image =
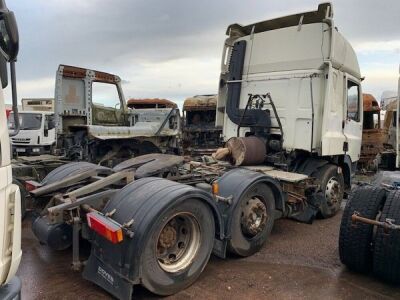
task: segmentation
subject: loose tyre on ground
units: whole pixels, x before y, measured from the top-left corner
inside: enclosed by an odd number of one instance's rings
[[[340,228],[339,241],[339,253],[341,262],[347,266],[350,270],[361,272],[367,272],[371,270],[372,266],[372,260],[373,256],[372,249],[374,227],[375,226],[363,223],[353,223],[351,217],[354,212],[358,212],[360,216],[375,220],[379,214],[385,201],[386,195],[386,191],[379,187],[360,187],[353,193],[346,206],[343,214]]]
[[[87,162],[72,162],[61,166],[55,169],[49,173],[47,175],[41,182],[42,185],[47,185],[52,183],[57,182],[68,177],[78,174],[78,173],[90,170],[97,170],[107,172],[107,171],[111,172],[112,171],[108,168],[91,163]]]
[[[270,188],[265,183],[258,183],[248,188],[248,189],[239,200],[239,202],[232,216],[231,231],[231,240],[229,241],[228,248],[231,253],[244,257],[252,255],[260,250],[267,240],[273,227],[274,220],[275,200],[274,195]]]
[[[318,179],[321,189],[324,195],[324,200],[321,205],[319,213],[324,218],[328,218],[334,216],[340,209],[341,203],[343,199],[344,191],[344,178],[342,173],[337,165],[327,164],[312,174],[313,177]]]
[[[385,231],[381,226],[377,229],[374,249],[373,272],[380,278],[391,283],[398,284],[400,283],[400,230],[391,230]],[[395,224],[400,224],[400,191],[391,191],[388,196],[379,219],[382,223],[389,219]]]

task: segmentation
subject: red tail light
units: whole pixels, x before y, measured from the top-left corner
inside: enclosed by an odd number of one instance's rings
[[[123,238],[123,233],[121,227],[113,222],[109,219],[96,212],[91,212],[86,215],[87,216],[87,220],[89,227],[97,233],[105,238],[114,244],[122,242]]]
[[[42,186],[41,184],[35,181],[26,181],[25,184],[25,189],[29,192],[34,190]]]

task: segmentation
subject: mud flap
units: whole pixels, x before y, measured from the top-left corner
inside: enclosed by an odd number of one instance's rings
[[[308,198],[307,203],[309,205],[307,205],[302,213],[291,216],[290,217],[290,218],[300,222],[305,223],[311,224],[314,220],[316,217],[319,210],[319,208],[324,198],[321,192],[319,192],[314,195]]]
[[[121,275],[117,273],[110,267],[105,264],[92,253],[91,253],[84,270],[82,274],[83,278],[92,282],[96,284],[111,294],[116,298],[125,300],[132,298],[133,288],[133,284],[125,279],[121,277]]]

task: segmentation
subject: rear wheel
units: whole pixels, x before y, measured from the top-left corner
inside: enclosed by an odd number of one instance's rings
[[[372,260],[373,256],[372,252],[373,246],[372,247],[374,226],[372,225],[359,222],[354,224],[351,219],[354,212],[358,212],[360,216],[373,220],[377,219],[385,201],[386,195],[386,191],[379,187],[360,187],[353,193],[344,210],[340,226],[339,243],[339,254],[341,262],[347,266],[350,270],[361,272],[367,272],[371,270],[372,266]]]
[[[273,227],[274,220],[275,200],[272,190],[265,184],[261,184],[259,183],[252,186],[244,193],[234,211],[232,216],[231,229],[231,239],[228,244],[228,248],[230,252],[243,257],[249,256],[259,251],[267,240]]]
[[[324,197],[323,201],[321,204],[319,214],[324,218],[328,218],[334,216],[340,209],[341,204],[343,199],[344,191],[344,179],[343,175],[338,166],[331,164],[327,164],[311,175],[318,180],[322,192]]]
[[[378,227],[375,240],[374,251],[373,272],[382,279],[391,283],[398,284],[400,283],[400,230],[391,230],[385,231],[382,227]],[[398,225],[400,224],[400,191],[393,191],[390,192],[383,208],[383,210],[379,220],[382,222],[389,221]]]
[[[161,295],[170,295],[188,287],[196,280],[203,270],[209,259],[213,246],[215,230],[213,218],[213,215],[208,205],[197,199],[188,199],[181,203],[170,208],[164,212],[156,219],[148,237],[141,260],[142,279],[142,283],[147,289],[156,294]]]

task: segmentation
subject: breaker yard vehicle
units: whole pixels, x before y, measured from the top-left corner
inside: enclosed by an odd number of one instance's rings
[[[334,24],[331,3],[319,4],[318,10],[242,26],[235,24],[229,26],[224,48],[216,113],[216,126],[222,127],[222,136],[227,146],[217,150],[214,156],[218,161],[199,162],[185,161],[183,157],[166,154],[146,154],[120,162],[112,168],[85,162],[75,162],[63,165],[50,172],[41,182],[26,181],[36,206],[43,208],[33,225],[33,231],[40,241],[58,251],[72,246],[72,267],[77,270],[84,266],[83,277],[97,284],[119,299],[131,299],[134,285],[141,284],[155,294],[168,295],[178,292],[193,283],[203,270],[212,253],[225,259],[228,252],[240,256],[248,256],[257,252],[267,241],[275,219],[284,217],[311,223],[317,215],[326,218],[333,216],[339,209],[345,190],[351,187],[351,175],[360,155],[362,128],[362,110],[361,77],[356,56],[351,46],[337,30]],[[67,72],[72,86],[64,94],[75,96],[79,88],[84,91],[83,77],[104,75],[85,70],[85,72]],[[87,261],[81,262],[80,237],[91,241],[91,253]],[[98,127],[83,126],[95,135]],[[65,128],[67,119],[63,119],[62,124],[58,121],[59,128]],[[77,153],[86,153],[80,145]],[[105,76],[115,84],[115,77]],[[64,75],[68,67],[58,72]],[[113,110],[110,116],[120,116]]]
[[[55,102],[55,117],[58,153],[71,160],[82,160],[97,163],[106,163],[115,164],[129,157],[156,152],[180,154],[180,120],[179,109],[175,107],[137,108],[128,109],[122,89],[120,77],[108,73],[71,66],[60,65],[56,75]]]

